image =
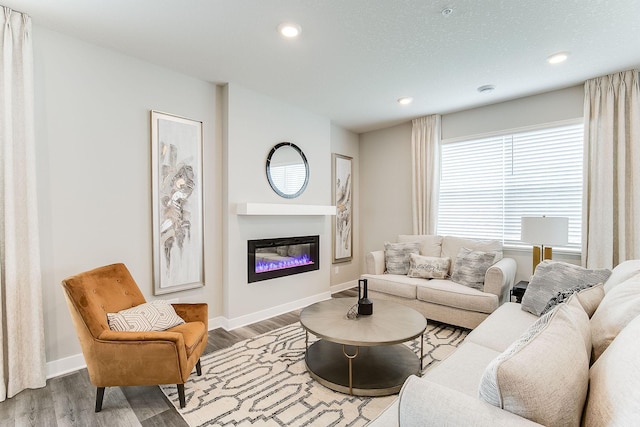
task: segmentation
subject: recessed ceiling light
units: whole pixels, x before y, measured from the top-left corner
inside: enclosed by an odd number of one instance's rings
[[[560,52],[550,56],[546,59],[549,64],[557,64],[565,61],[568,57],[569,53],[567,52]]]
[[[495,89],[495,85],[484,85],[477,88],[477,91],[481,93],[490,93],[494,91]]]
[[[444,17],[448,17],[452,15],[454,11],[455,10],[451,7],[447,7],[443,9],[442,9],[441,13]]]
[[[413,98],[411,97],[402,97],[398,99],[397,102],[402,105],[407,105],[412,103],[413,102]]]
[[[298,37],[301,33],[301,27],[294,23],[283,23],[278,26],[278,31],[283,37],[290,38],[294,38]]]

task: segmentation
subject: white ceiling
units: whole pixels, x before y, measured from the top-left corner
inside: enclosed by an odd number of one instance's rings
[[[640,67],[640,0],[222,0],[0,0],[0,4],[30,14],[35,27],[41,26],[215,83],[231,82],[327,117],[340,126],[358,133],[385,127],[429,114],[451,112],[580,84],[590,78],[618,71]],[[284,40],[275,30],[282,21],[294,21],[302,27],[302,36],[296,40]],[[560,51],[570,51],[568,62],[553,66],[546,62],[547,56]],[[476,89],[485,84],[495,84],[496,90],[489,94],[478,93]],[[395,101],[402,96],[412,96],[415,102],[408,106],[401,106]],[[446,6],[454,12],[446,18],[441,12]]]

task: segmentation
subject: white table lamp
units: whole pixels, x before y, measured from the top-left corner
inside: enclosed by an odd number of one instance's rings
[[[568,244],[568,217],[552,217],[542,216],[540,217],[521,217],[521,241],[533,244],[533,268],[532,272],[535,273],[536,266],[544,259],[552,259],[552,246],[563,246]]]

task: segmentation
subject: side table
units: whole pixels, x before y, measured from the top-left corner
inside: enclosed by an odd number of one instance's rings
[[[528,281],[520,281],[516,284],[515,284],[511,290],[511,297],[515,297],[516,301],[514,302],[519,303],[523,302],[522,301],[522,298],[526,291],[527,287],[529,283]]]

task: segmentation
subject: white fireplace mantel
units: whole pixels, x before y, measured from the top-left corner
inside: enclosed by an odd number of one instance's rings
[[[336,215],[336,206],[316,205],[288,204],[251,203],[238,203],[236,213],[239,215],[318,215]]]

